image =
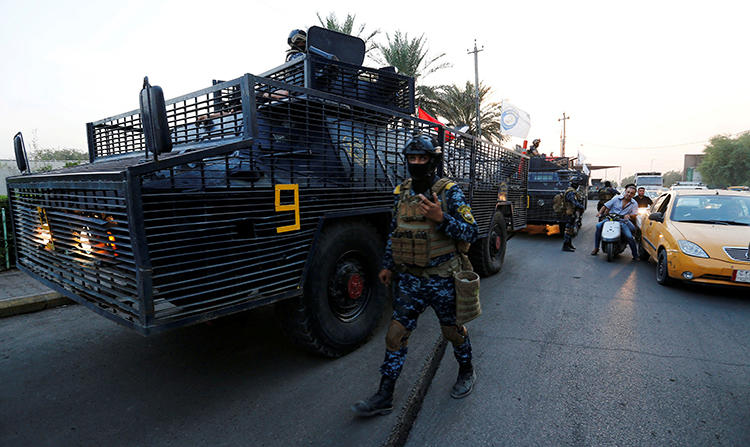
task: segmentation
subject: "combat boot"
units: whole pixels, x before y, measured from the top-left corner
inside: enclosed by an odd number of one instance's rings
[[[395,384],[395,380],[386,376],[382,376],[379,389],[375,394],[368,399],[356,402],[351,408],[358,416],[365,417],[380,415],[387,415],[393,411],[392,401]]]
[[[569,234],[565,234],[564,238],[564,242],[562,247],[562,251],[572,252],[575,251],[575,247],[572,246],[572,239]]]
[[[454,384],[450,393],[451,397],[458,399],[465,397],[473,391],[474,384],[476,380],[476,375],[474,371],[473,366],[470,364],[465,366],[461,365],[459,368],[458,376],[455,384]]]

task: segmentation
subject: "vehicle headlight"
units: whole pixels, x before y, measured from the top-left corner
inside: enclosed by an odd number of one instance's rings
[[[79,235],[79,242],[80,246],[85,252],[89,253],[91,250],[90,231],[89,227],[84,227],[84,230],[81,231]]]
[[[706,252],[698,245],[690,241],[684,240],[678,240],[678,244],[681,251],[687,255],[695,257],[705,258],[709,258]]]

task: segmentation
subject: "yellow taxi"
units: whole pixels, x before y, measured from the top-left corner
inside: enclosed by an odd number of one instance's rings
[[[641,221],[641,259],[656,259],[656,278],[658,283],[666,285],[676,280],[701,283],[750,287],[750,193],[722,190],[673,190],[659,196],[650,208],[648,217]]]

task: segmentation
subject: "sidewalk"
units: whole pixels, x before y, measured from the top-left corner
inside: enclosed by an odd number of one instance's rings
[[[7,317],[24,313],[33,312],[66,304],[72,304],[73,301],[50,289],[18,269],[13,269],[0,272],[0,318]]]

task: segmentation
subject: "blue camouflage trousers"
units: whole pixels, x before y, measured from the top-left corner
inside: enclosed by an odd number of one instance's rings
[[[402,369],[408,349],[406,345],[408,334],[416,328],[418,319],[428,306],[432,307],[445,334],[446,329],[451,328],[454,334],[458,331],[459,337],[447,337],[453,344],[454,355],[459,364],[467,366],[471,364],[472,353],[468,333],[464,326],[456,328],[456,298],[454,281],[452,277],[445,278],[437,276],[426,278],[405,273],[400,273],[393,302],[393,312],[392,321],[400,324],[407,331],[403,338],[402,346],[398,349],[392,350],[387,346],[384,360],[380,368],[380,373],[393,379],[397,379]],[[458,339],[463,339],[462,343],[457,342]]]
[[[564,242],[571,242],[574,237],[575,232],[575,228],[577,224],[577,216],[575,212],[574,214],[564,217],[565,226],[564,227]]]

